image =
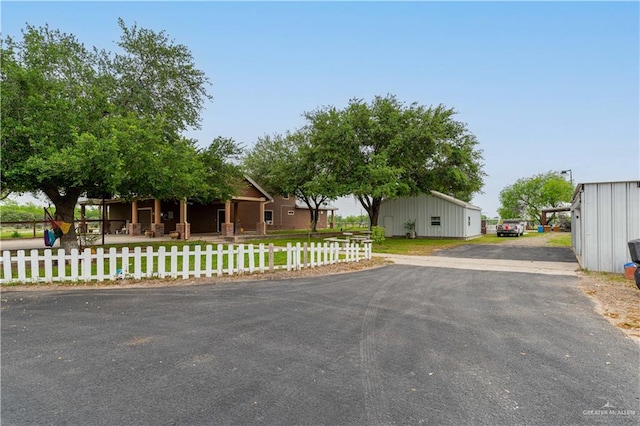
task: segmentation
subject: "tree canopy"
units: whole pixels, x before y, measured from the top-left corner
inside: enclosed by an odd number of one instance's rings
[[[554,208],[561,207],[563,203],[570,202],[572,197],[573,185],[569,182],[558,172],[549,171],[549,172],[537,175],[527,178],[518,179],[515,183],[504,188],[500,193],[500,200],[501,206],[498,210],[499,215],[503,218],[521,218],[536,223],[541,223],[542,210],[548,208]]]
[[[476,137],[468,131],[466,124],[454,119],[456,112],[444,106],[426,107],[415,103],[407,105],[391,94],[384,97],[377,96],[369,104],[359,99],[352,99],[346,108],[325,107],[305,114],[311,142],[319,154],[316,159],[334,170],[339,183],[346,185],[361,203],[369,215],[372,227],[377,225],[380,205],[383,199],[429,192],[434,189],[466,201],[470,200],[473,194],[479,192],[483,184],[482,151],[477,148],[478,143]]]
[[[293,194],[299,200],[305,203],[310,213],[311,230],[316,232],[319,215],[319,211],[327,202],[345,194],[346,187],[338,182],[330,164],[321,161],[317,147],[310,144],[308,132],[304,129],[282,135],[265,136],[259,139],[252,150],[248,153],[244,160],[244,166],[248,173],[256,179],[270,191],[277,194]]]
[[[183,130],[199,127],[202,105],[211,96],[206,92],[210,81],[196,66],[188,48],[171,40],[165,33],[129,26],[118,20],[122,32],[118,53],[86,48],[75,36],[45,27],[39,28],[27,25],[20,41],[8,37],[2,41],[1,58],[2,156],[0,168],[3,196],[10,192],[42,192],[55,204],[57,213],[66,221],[73,222],[74,208],[80,195],[96,196],[117,194],[125,198],[159,197],[165,199],[191,197],[207,198],[208,194],[229,192],[225,183],[218,187],[209,174],[216,161],[212,156],[232,152],[233,140],[227,140],[221,150],[220,140],[205,150],[198,149],[195,141],[182,137]]]

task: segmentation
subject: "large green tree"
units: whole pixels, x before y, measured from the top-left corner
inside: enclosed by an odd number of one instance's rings
[[[455,119],[455,110],[443,106],[427,107],[415,103],[407,105],[391,94],[384,97],[377,96],[369,103],[359,99],[352,99],[346,108],[324,107],[305,114],[310,134],[311,144],[318,153],[317,161],[333,169],[340,183],[348,186],[351,192],[360,202],[367,212],[372,226],[377,225],[380,205],[383,199],[422,193],[437,190],[467,201],[482,188],[484,176],[481,151],[475,136],[467,130],[467,125]]]
[[[180,198],[206,193],[204,158],[193,142],[181,136],[183,130],[199,127],[202,105],[209,96],[206,90],[209,82],[204,73],[197,68],[189,51],[185,46],[175,43],[164,33],[126,25],[119,19],[122,31],[118,53],[86,48],[75,36],[45,27],[39,28],[27,25],[20,40],[4,38],[1,48],[1,92],[2,122],[0,174],[3,194],[14,192],[44,193],[56,207],[56,212],[65,222],[73,222],[75,205],[81,195],[95,196],[115,194],[130,198],[140,197]],[[69,248],[75,244],[75,236],[73,230],[62,239],[62,247]]]
[[[498,211],[501,218],[520,218],[525,219],[534,223],[541,223],[542,210],[548,208],[556,208],[571,201],[573,189],[573,185],[569,182],[558,172],[549,171],[549,172],[537,175],[527,178],[518,179],[515,183],[504,188],[500,193],[499,197],[501,205]]]
[[[308,131],[302,129],[282,135],[276,135],[259,138],[252,150],[247,154],[244,160],[244,166],[248,173],[266,187],[270,191],[276,194],[292,194],[306,205],[309,210],[311,229],[314,233],[317,229],[317,224],[320,210],[327,201],[333,200],[342,195],[346,194],[347,189],[345,185],[339,183],[331,164],[320,161],[320,154],[317,146],[310,144]]]

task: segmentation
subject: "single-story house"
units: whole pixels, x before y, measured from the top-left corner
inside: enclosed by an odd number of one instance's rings
[[[574,192],[571,208],[572,216],[572,246],[581,267],[593,271],[620,273],[624,271],[624,265],[632,260],[627,246],[628,241],[640,238],[640,181],[624,181],[620,182],[607,182],[585,183],[578,184]]]
[[[220,233],[222,237],[247,232],[254,232],[258,234],[265,234],[267,230],[309,229],[310,215],[307,207],[289,195],[273,197],[247,175],[244,179],[246,184],[241,192],[227,200],[220,200],[205,204],[184,200],[171,200],[147,199],[128,201],[117,199],[105,200],[107,225],[106,233],[127,233],[131,235],[140,235],[149,230],[156,235],[163,235],[177,230],[181,238],[188,239],[191,233]],[[327,205],[319,212],[318,229],[328,228],[333,225],[333,213],[338,208]],[[90,204],[91,199],[80,204]]]
[[[264,219],[267,226],[267,230],[285,230],[306,229],[310,229],[311,215],[308,206],[293,195],[279,195],[273,197],[273,202],[266,206]],[[337,207],[333,206],[328,203],[324,203],[318,211],[317,228],[322,229],[332,228],[334,224],[334,217]]]
[[[380,223],[385,229],[385,237],[407,236],[408,231],[404,224],[415,221],[415,232],[417,237],[468,239],[481,236],[481,208],[437,191],[430,191],[430,194],[421,194],[417,196],[383,200],[381,204],[379,213]]]

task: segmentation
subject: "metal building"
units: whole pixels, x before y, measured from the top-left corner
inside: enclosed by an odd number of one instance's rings
[[[481,208],[433,190],[430,195],[424,194],[413,197],[407,197],[384,200],[380,205],[379,222],[385,229],[385,236],[389,237],[398,236],[406,236],[408,231],[405,227],[406,222],[415,221],[416,237],[448,238],[466,239],[481,236]]]
[[[627,241],[640,238],[640,181],[585,183],[578,185],[574,193],[571,209],[572,215],[572,245],[581,267],[593,271],[620,273],[624,271],[624,264],[631,261]]]

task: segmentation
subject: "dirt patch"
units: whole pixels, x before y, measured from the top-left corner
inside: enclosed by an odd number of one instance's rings
[[[585,273],[581,271],[580,276],[579,288],[594,302],[596,311],[634,340],[640,344],[640,291],[636,286],[635,281],[626,279],[620,274]]]

